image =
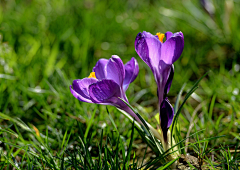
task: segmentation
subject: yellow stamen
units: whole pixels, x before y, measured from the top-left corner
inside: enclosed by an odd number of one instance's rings
[[[95,73],[96,72],[91,72],[89,76],[87,77],[90,78],[96,78]]]
[[[159,32],[156,34],[158,36],[159,40],[163,43],[164,34],[163,34]]]

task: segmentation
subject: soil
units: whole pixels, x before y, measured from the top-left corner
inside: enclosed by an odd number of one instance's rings
[[[188,154],[185,155],[181,155],[180,159],[179,157],[179,162],[177,166],[177,170],[186,170],[190,169],[189,170],[193,169],[192,165],[193,166],[197,169],[204,170],[206,169],[199,164],[199,159],[195,157]]]

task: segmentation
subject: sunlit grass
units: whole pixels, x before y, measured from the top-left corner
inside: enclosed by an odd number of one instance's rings
[[[129,164],[124,168],[149,167],[148,160],[157,164],[156,153],[149,149],[137,131],[133,132],[132,125],[117,109],[109,106],[107,111],[105,106],[94,105],[80,102],[72,96],[69,90],[69,86],[74,79],[80,79],[88,76],[96,62],[100,58],[109,58],[114,54],[119,55],[125,63],[133,56],[138,60],[140,69],[139,75],[127,92],[130,104],[139,111],[142,117],[155,127],[159,126],[154,115],[158,113],[157,104],[157,87],[150,69],[140,60],[134,49],[134,41],[137,33],[144,30],[153,33],[171,31],[182,31],[184,35],[185,46],[182,56],[175,64],[175,74],[169,96],[171,103],[175,103],[181,87],[186,83],[179,100],[180,107],[186,95],[197,80],[210,70],[209,74],[200,82],[199,87],[189,98],[181,110],[176,126],[178,130],[174,137],[179,141],[188,138],[179,144],[182,153],[189,153],[202,159],[203,165],[212,168],[233,168],[238,166],[239,159],[238,148],[240,116],[239,98],[239,46],[240,34],[238,30],[239,20],[239,10],[240,3],[236,1],[212,1],[215,9],[215,13],[213,18],[203,10],[199,2],[185,1],[118,1],[66,1],[62,0],[44,1],[40,0],[28,1],[0,1],[0,135],[0,145],[1,169],[47,168],[58,169],[93,167],[105,166],[109,168],[119,164],[122,169],[125,161]],[[145,152],[145,148],[147,152],[137,156],[138,150]],[[135,164],[138,160],[143,160],[142,164]],[[85,147],[85,156],[81,158]]]

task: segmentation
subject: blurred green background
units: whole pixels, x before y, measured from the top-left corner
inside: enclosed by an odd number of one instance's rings
[[[200,1],[180,0],[161,1],[127,0],[118,1],[78,0],[0,0],[0,111],[2,115],[7,115],[15,119],[19,118],[31,127],[36,126],[43,135],[48,128],[53,149],[58,149],[65,131],[76,124],[76,119],[86,125],[90,120],[93,112],[96,112],[92,129],[93,134],[98,134],[100,129],[104,128],[104,134],[114,129],[104,106],[85,103],[80,102],[71,95],[69,87],[74,79],[80,79],[88,76],[96,62],[101,58],[109,58],[114,54],[120,56],[125,63],[134,57],[138,60],[140,69],[139,76],[129,87],[127,94],[131,105],[140,110],[140,112],[154,127],[158,126],[154,116],[157,112],[157,87],[150,69],[137,55],[134,48],[135,37],[139,32],[147,31],[153,34],[160,32],[164,33],[168,31],[175,32],[182,31],[184,35],[185,45],[183,53],[179,60],[175,63],[175,73],[169,97],[173,105],[183,84],[187,83],[184,94],[188,91],[193,84],[205,73],[211,70],[207,77],[202,80],[199,88],[190,98],[182,111],[179,121],[183,136],[185,138],[191,122],[195,122],[198,130],[207,129],[201,133],[201,138],[222,135],[228,135],[214,142],[213,146],[223,142],[231,143],[240,138],[238,134],[240,126],[239,88],[240,36],[239,28],[240,22],[240,0],[217,0],[207,1],[209,6],[203,6]],[[108,107],[121,134],[127,139],[131,125],[114,107]],[[2,141],[9,141],[18,144],[18,140],[4,133]],[[0,119],[1,128],[7,128],[13,123],[5,119]],[[24,133],[24,129],[19,129],[26,139],[26,143],[34,141],[33,137]],[[76,137],[72,135],[70,142],[74,143]],[[77,129],[72,128],[73,132],[77,133]]]

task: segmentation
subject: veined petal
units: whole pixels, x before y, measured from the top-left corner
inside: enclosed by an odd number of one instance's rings
[[[167,132],[172,123],[174,116],[174,110],[168,99],[166,97],[166,100],[165,98],[161,104],[160,109],[160,116],[161,128],[163,132],[163,136],[165,141],[167,141]]]
[[[89,88],[89,93],[91,100],[95,103],[102,103],[113,104],[117,102],[118,101],[118,97],[121,97],[121,94],[120,87],[115,81],[106,79],[104,79],[102,80],[90,85]]]
[[[171,71],[168,78],[167,82],[165,86],[164,93],[165,97],[167,95],[170,89],[172,82],[174,74],[174,66],[172,63],[171,67]]]
[[[97,82],[97,79],[93,78],[83,78],[85,79],[80,79],[74,80],[72,86],[70,86],[70,90],[74,97],[81,101],[85,102],[92,103],[92,102],[89,95],[89,91],[88,89],[89,85],[90,85]]]
[[[173,34],[172,32],[166,32],[165,35],[167,41]]]
[[[82,96],[74,90],[72,89],[72,85],[70,85],[70,91],[74,97],[83,102],[93,103],[92,102],[92,101],[87,98],[86,98]]]
[[[99,61],[98,61],[93,69],[93,72],[95,72],[96,78],[99,80],[105,79],[106,77],[106,67],[108,60],[106,59],[99,59]]]
[[[137,61],[133,56],[132,59],[124,65],[125,69],[125,77],[123,83],[123,90],[126,91],[130,83],[134,81],[135,80],[137,76],[139,71],[139,67]]]
[[[182,33],[183,32],[177,32],[179,33],[175,33],[163,43],[161,50],[161,59],[165,61],[164,62],[168,64],[172,64],[181,56],[184,46],[184,37]]]
[[[162,44],[159,39],[155,36],[147,32],[143,31],[143,33],[140,32],[137,36],[135,40],[135,49],[137,53],[140,57],[151,69],[153,72],[158,66],[158,64],[161,58],[161,50]]]
[[[159,105],[160,104],[161,104],[165,97],[165,87],[169,78],[169,76],[171,72],[172,65],[166,64],[162,59],[159,63],[157,74],[154,74],[156,82],[157,82],[158,90]]]
[[[117,55],[113,55],[109,60],[106,66],[107,76],[106,74],[107,79],[109,79],[113,80],[121,87],[122,87],[124,78],[125,76],[125,71],[124,66],[122,61]]]

